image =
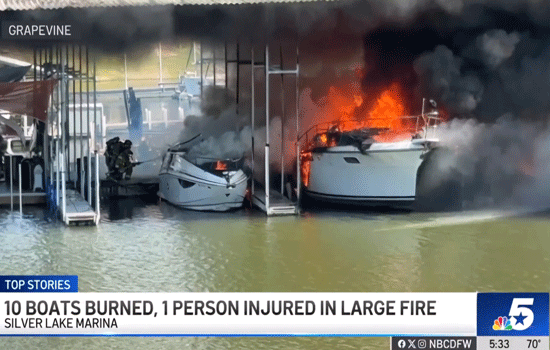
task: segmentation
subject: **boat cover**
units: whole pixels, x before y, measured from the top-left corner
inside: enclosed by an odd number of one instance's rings
[[[0,108],[14,114],[22,114],[36,118],[42,121],[46,121],[48,104],[51,95],[58,80],[53,79],[33,82],[0,82]]]

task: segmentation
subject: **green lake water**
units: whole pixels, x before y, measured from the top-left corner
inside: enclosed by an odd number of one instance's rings
[[[509,210],[491,210],[449,213],[380,212],[323,210],[292,217],[267,217],[255,211],[245,210],[229,213],[202,213],[180,210],[165,203],[155,204],[128,199],[103,207],[102,222],[98,227],[66,227],[58,222],[50,222],[42,209],[26,208],[24,217],[0,208],[0,274],[73,274],[79,276],[79,292],[427,292],[550,291],[550,213]],[[266,338],[150,338],[146,337],[128,338],[21,338],[0,338],[0,348],[5,349],[277,349],[389,349],[389,338],[300,338],[288,337]]]

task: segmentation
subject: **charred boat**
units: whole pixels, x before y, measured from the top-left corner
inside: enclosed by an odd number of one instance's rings
[[[175,205],[186,209],[206,211],[224,211],[242,207],[247,188],[248,177],[244,170],[244,158],[238,159],[217,159],[189,156],[189,150],[184,143],[170,148],[164,157],[159,176],[159,197]]]
[[[438,139],[434,137],[438,121],[437,112],[415,117],[403,117],[406,124],[413,126],[413,132],[399,135],[391,135],[391,131],[383,128],[362,128],[350,129],[334,124],[320,131],[318,129],[301,154],[302,162],[302,182],[305,194],[312,199],[336,203],[358,205],[380,205],[396,207],[410,207],[415,201],[419,168],[428,152],[437,145]],[[420,123],[424,124],[424,128],[419,128]]]

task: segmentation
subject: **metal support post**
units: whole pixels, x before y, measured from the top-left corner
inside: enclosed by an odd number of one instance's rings
[[[96,124],[95,119],[93,125],[94,137],[92,137],[90,117],[89,84],[90,75],[89,64],[89,51],[87,46],[86,51],[86,99],[87,119],[87,123],[88,127],[87,132],[87,170],[87,185],[88,189],[87,193],[88,203],[92,206],[92,196],[91,181],[92,177],[91,158],[91,146],[95,147]]]
[[[266,212],[269,216],[270,196],[270,185],[269,162],[269,156],[270,148],[269,144],[270,140],[269,123],[270,123],[269,114],[269,105],[270,107],[269,100],[270,87],[269,72],[269,49],[268,44],[266,44],[265,53],[265,69],[266,99],[266,132],[265,155],[265,202]]]
[[[19,200],[20,214],[22,215],[22,178],[22,165],[23,164],[19,163],[19,177],[18,175],[19,181]]]
[[[95,184],[95,188],[96,192],[95,195],[96,202],[95,200],[96,206],[95,204],[96,218],[96,225],[99,223],[100,219],[100,196],[99,169],[99,159],[100,161],[99,153],[96,149],[95,152],[95,179],[96,179]]]
[[[285,98],[284,87],[284,76],[285,75],[281,74],[281,93],[280,91],[281,99],[282,110],[281,121],[281,148],[280,152],[281,162],[281,196],[284,196],[284,186],[285,170],[284,163],[285,141],[285,130],[284,126],[285,122],[285,101],[284,96]],[[280,48],[280,62],[281,70],[283,67],[283,62],[282,45]]]
[[[65,159],[64,153],[60,153],[60,157],[62,161],[61,177],[62,193],[62,219],[65,223],[66,221],[66,205],[67,207],[66,198],[66,176]]]
[[[224,66],[225,72],[224,70],[225,78],[225,88],[228,89],[228,63],[227,46],[227,42],[225,42],[224,51],[224,62],[225,68]]]
[[[251,53],[251,168],[252,172],[251,191],[251,195],[254,195],[255,186],[254,182],[254,171],[255,159],[254,155],[255,151],[254,149],[255,143],[254,132],[255,134],[255,78],[254,55],[254,48],[252,44]]]
[[[160,81],[160,85],[163,86],[163,79],[162,62],[162,47],[160,41],[159,44],[159,73],[160,71],[159,77]]]
[[[10,197],[11,211],[13,211],[14,204],[13,199],[13,156],[10,155],[9,157],[10,161]]]
[[[204,86],[203,81],[203,52],[202,47],[203,49],[203,44],[201,40],[200,47],[200,86],[200,90],[201,98],[203,98],[203,89],[204,91],[203,84]]]
[[[213,44],[212,48],[212,52],[213,70],[213,85],[215,88],[216,84],[216,49],[215,44]]]
[[[79,47],[79,103],[80,125],[79,141],[80,145],[80,192],[83,197],[85,197],[85,186],[86,182],[84,176],[85,172],[84,163],[83,126],[84,125],[83,120],[83,112],[82,85],[83,74],[82,73],[82,44]],[[76,138],[75,140],[75,149],[76,147]]]
[[[95,148],[96,143],[94,141],[95,163],[95,179],[96,211],[96,225],[99,221],[100,209],[100,189],[99,168],[99,160],[100,162],[99,151]],[[96,91],[97,93],[96,78],[96,63],[94,58],[93,65],[93,89],[94,111],[94,125],[96,125],[98,116],[97,115],[97,96]],[[101,114],[98,118],[102,118]]]
[[[300,119],[299,110],[299,46],[297,43],[296,50],[296,68],[297,72],[296,77],[296,148],[297,170],[297,203],[300,204],[301,194],[301,168],[300,149],[299,136],[300,128],[299,117]]]

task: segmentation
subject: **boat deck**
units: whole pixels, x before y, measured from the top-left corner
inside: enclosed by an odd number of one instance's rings
[[[27,205],[46,204],[46,196],[45,192],[22,191],[22,199],[23,205]],[[0,183],[0,206],[10,206],[11,204],[10,183],[4,181]],[[14,206],[19,205],[19,187],[17,184],[13,184],[13,200]]]
[[[270,207],[266,208],[265,201],[265,189],[260,186],[256,186],[254,194],[252,199],[253,204],[263,211],[269,216],[276,215],[297,215],[299,212],[298,204],[293,202],[279,193],[273,190],[270,190],[269,201],[269,206]]]

